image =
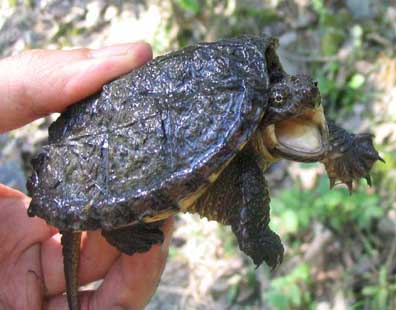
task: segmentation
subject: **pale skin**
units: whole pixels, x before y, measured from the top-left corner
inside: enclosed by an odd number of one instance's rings
[[[20,127],[34,120],[54,112],[61,112],[68,106],[100,89],[103,84],[143,64],[152,58],[151,46],[143,43],[117,45],[96,50],[82,49],[63,51],[33,50],[0,61],[0,134]],[[26,212],[30,198],[20,192],[0,184],[0,310],[6,309],[57,310],[67,309],[66,297],[62,294],[65,289],[62,255],[58,231],[39,218],[29,218]],[[155,291],[165,264],[174,222],[170,218],[164,225],[165,242],[161,245],[156,245],[148,252],[131,256],[122,254],[108,244],[98,231],[83,233],[79,277],[81,285],[100,279],[105,279],[97,291],[83,291],[80,297],[82,310],[135,309],[143,309]]]

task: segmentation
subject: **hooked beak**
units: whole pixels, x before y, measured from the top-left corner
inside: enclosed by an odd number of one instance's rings
[[[274,159],[279,157],[303,162],[312,162],[321,160],[327,151],[329,135],[327,125],[322,106],[320,105],[310,109],[306,110],[303,114],[284,120],[276,122],[261,129],[263,142],[268,152]]]

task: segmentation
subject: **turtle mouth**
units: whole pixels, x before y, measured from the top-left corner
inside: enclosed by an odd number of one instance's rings
[[[327,151],[328,143],[328,130],[322,105],[313,109],[307,110],[303,113],[295,117],[279,121],[264,128],[262,132],[263,136],[263,143],[270,155],[276,158],[280,157],[305,162],[314,162],[322,159]]]

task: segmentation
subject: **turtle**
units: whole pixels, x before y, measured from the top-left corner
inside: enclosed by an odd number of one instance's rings
[[[354,181],[364,177],[370,182],[369,172],[376,160],[382,160],[375,148],[370,134],[351,134],[339,127],[325,116],[317,82],[307,75],[290,75],[285,72],[277,55],[278,39],[262,33],[258,36],[250,35],[196,44],[156,58],[139,68],[104,85],[99,92],[67,108],[49,128],[48,142],[32,161],[33,172],[26,185],[32,198],[28,211],[28,216],[39,216],[61,231],[68,302],[70,309],[79,310],[77,274],[81,231],[100,229],[105,239],[122,252],[131,255],[149,250],[152,245],[163,242],[161,227],[166,218],[179,212],[191,212],[231,227],[241,250],[249,256],[257,266],[264,262],[272,268],[281,263],[284,252],[280,237],[269,228],[270,214],[270,198],[264,172],[271,164],[282,158],[304,162],[321,161],[325,166],[333,186],[337,180],[347,184],[351,190]]]

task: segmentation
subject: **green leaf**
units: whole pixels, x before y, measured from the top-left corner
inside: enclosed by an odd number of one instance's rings
[[[345,199],[345,198],[342,192],[338,190],[333,190],[335,191],[328,192],[324,194],[321,200],[329,209],[333,209],[342,204]]]
[[[327,56],[336,54],[338,51],[340,46],[344,39],[344,33],[343,33],[337,29],[329,27],[330,28],[326,28],[325,32],[322,34],[321,39],[321,48],[323,55]]]
[[[310,269],[308,264],[304,263],[301,263],[292,273],[292,277],[293,276],[295,280],[302,280],[305,282],[309,280],[310,276]]]
[[[353,45],[357,48],[361,47],[362,43],[363,30],[361,26],[360,25],[356,25],[351,28],[351,33],[353,40]]]
[[[200,5],[198,0],[176,0],[177,4],[183,9],[192,13],[195,14],[199,13],[200,9]]]
[[[313,8],[317,13],[321,14],[325,14],[327,11],[325,7],[324,2],[323,0],[311,0],[311,3]]]
[[[348,84],[348,86],[352,89],[357,89],[363,86],[363,85],[365,81],[365,77],[361,74],[354,74],[350,80]]]
[[[300,288],[295,284],[293,284],[288,287],[288,292],[287,290],[288,295],[291,300],[292,304],[296,306],[300,306],[302,302],[301,297],[301,293]]]
[[[270,305],[271,305],[275,308],[273,309],[289,309],[289,303],[287,298],[285,298],[284,294],[281,292],[271,292],[267,294],[266,299]]]
[[[299,222],[297,214],[294,211],[290,210],[286,210],[282,215],[282,224],[288,233],[296,233],[298,230],[299,226]]]
[[[367,296],[371,296],[377,293],[378,289],[377,287],[373,286],[367,286],[363,288],[362,293],[363,295]]]
[[[234,302],[235,299],[238,293],[238,286],[236,285],[231,285],[231,287],[227,290],[226,297],[227,301],[230,303]]]

